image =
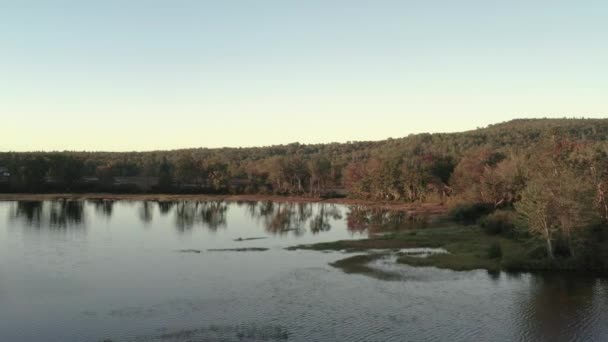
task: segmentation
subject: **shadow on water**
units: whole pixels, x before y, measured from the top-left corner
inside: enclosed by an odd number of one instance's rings
[[[536,341],[589,341],[598,336],[599,332],[595,331],[593,325],[598,322],[590,321],[590,317],[601,317],[601,313],[595,311],[606,304],[598,296],[602,291],[601,280],[591,277],[563,274],[540,274],[531,276],[530,291],[524,293],[524,299],[519,302],[519,310],[516,314],[520,320],[519,324],[523,338]]]
[[[48,202],[36,201],[18,201],[9,216],[9,221],[14,223],[21,221],[27,227],[32,227],[42,229],[57,229],[80,228],[84,227],[85,221],[85,217],[84,202],[78,201],[61,200]]]

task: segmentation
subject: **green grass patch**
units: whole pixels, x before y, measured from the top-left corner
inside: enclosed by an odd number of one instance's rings
[[[486,235],[479,227],[451,227],[451,228],[427,230],[411,237],[419,247],[441,247],[446,249],[450,254],[442,254],[432,255],[426,258],[419,258],[408,256],[401,256],[396,260],[401,263],[413,266],[430,266],[455,270],[485,269],[495,271],[503,268],[502,261],[505,256],[526,254],[526,243],[497,236]],[[500,253],[497,253],[496,248],[500,248]]]
[[[508,270],[521,270],[550,269],[554,266],[549,264],[545,259],[534,254],[539,247],[540,242],[532,239],[516,239],[487,234],[477,226],[464,226],[454,224],[442,228],[420,229],[413,232],[400,232],[380,237],[361,240],[348,240],[291,247],[290,249],[330,250],[344,250],[352,252],[362,252],[366,250],[375,249],[397,250],[403,248],[445,248],[450,254],[437,254],[424,258],[402,255],[397,258],[398,263],[424,267],[428,266],[456,270],[464,270],[483,269],[494,271],[503,269]],[[357,256],[334,263],[334,267],[369,272],[369,270],[357,268],[365,267],[368,262],[365,258],[370,256]]]

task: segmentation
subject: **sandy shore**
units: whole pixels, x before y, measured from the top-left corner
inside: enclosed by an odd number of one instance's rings
[[[194,195],[176,194],[120,194],[98,193],[70,194],[72,193],[61,193],[57,194],[0,194],[0,201],[30,201],[53,200],[113,200],[136,201],[200,201],[213,200],[236,201],[268,201],[283,202],[306,203],[329,203],[351,205],[361,205],[376,208],[407,211],[414,214],[442,214],[446,213],[447,209],[445,205],[438,203],[417,203],[383,202],[345,198],[334,198],[326,199],[315,197],[283,196],[273,195],[210,195],[198,194]]]

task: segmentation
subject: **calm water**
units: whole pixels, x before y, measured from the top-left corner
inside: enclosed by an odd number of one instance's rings
[[[608,281],[600,279],[568,276],[491,275],[484,271],[462,272],[401,266],[379,261],[373,266],[402,275],[399,281],[386,281],[359,275],[347,274],[327,264],[346,256],[338,252],[286,251],[285,247],[303,243],[364,238],[371,232],[395,229],[412,229],[405,215],[325,204],[182,202],[88,202],[0,202],[0,341],[415,341],[608,341]],[[269,248],[265,251],[208,251],[235,248]]]

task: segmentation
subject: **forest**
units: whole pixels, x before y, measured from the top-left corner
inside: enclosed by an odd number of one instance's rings
[[[375,201],[440,202],[449,206],[453,219],[465,223],[478,223],[491,234],[517,234],[521,231],[544,241],[544,253],[550,259],[562,257],[588,258],[593,253],[593,260],[584,261],[587,265],[608,260],[607,250],[600,244],[608,235],[605,229],[608,219],[608,119],[520,119],[460,133],[418,134],[383,141],[338,143],[307,145],[298,143],[256,148],[187,149],[168,151],[138,152],[0,152],[0,192],[36,193],[57,192],[115,192],[271,194],[320,197],[345,196]]]

